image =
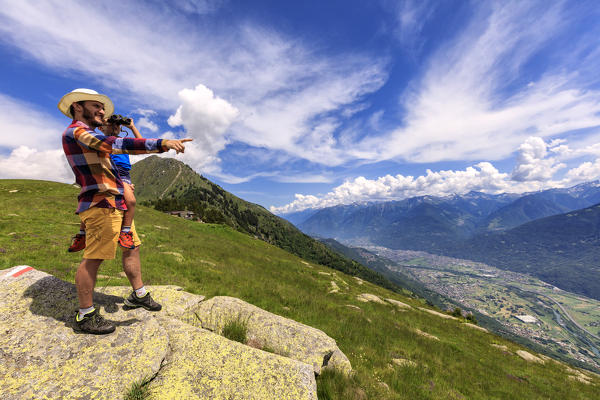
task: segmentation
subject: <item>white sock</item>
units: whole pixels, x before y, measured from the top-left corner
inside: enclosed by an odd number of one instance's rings
[[[86,231],[84,230],[80,230],[79,233],[81,235],[85,235],[86,233]]]
[[[146,295],[147,291],[145,287],[145,286],[140,287],[142,288],[136,289],[135,288],[135,292],[138,298],[144,297]]]
[[[92,305],[91,307],[85,308],[84,309],[80,308],[79,311],[78,317],[80,321],[85,315],[85,314],[89,313],[95,310],[95,307]]]

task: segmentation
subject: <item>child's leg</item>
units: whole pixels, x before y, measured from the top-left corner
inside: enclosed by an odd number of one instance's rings
[[[80,225],[80,234],[84,234],[86,227],[85,223],[83,222],[81,222]]]
[[[133,191],[130,185],[124,182],[124,199],[128,209],[124,213],[123,222],[122,227],[130,228],[133,222],[136,204],[136,199],[134,195]]]

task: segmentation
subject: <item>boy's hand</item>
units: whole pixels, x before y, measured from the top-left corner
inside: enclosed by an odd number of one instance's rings
[[[131,131],[135,127],[133,118],[129,117],[131,121],[129,125],[124,125],[125,127],[130,129]]]
[[[172,139],[168,139],[163,141],[163,146],[170,150],[174,150],[178,153],[184,153],[185,147],[183,143],[188,142],[194,140],[190,138],[185,139],[177,140]]]

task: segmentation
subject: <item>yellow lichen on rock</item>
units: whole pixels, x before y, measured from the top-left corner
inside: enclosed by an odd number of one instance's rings
[[[313,366],[315,373],[319,373],[330,355],[339,350],[334,339],[317,329],[266,311],[236,298],[221,296],[217,296],[201,303],[194,313],[199,319],[198,324],[203,328],[216,332],[220,332],[227,322],[238,319],[247,322],[247,336],[249,340],[260,343],[265,347],[272,349],[278,354],[306,363]],[[337,356],[337,365],[344,365],[340,370],[352,370],[349,360],[341,352]]]
[[[209,331],[177,321],[171,320],[168,324],[168,334],[173,351],[157,378],[150,383],[152,398],[157,400],[180,399],[213,399],[217,400],[242,399],[252,399],[311,400],[316,399],[316,385],[312,368],[306,364],[270,353],[265,352],[226,339]]]

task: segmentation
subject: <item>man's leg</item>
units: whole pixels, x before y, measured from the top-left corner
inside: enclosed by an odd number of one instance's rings
[[[79,302],[80,309],[85,309],[93,306],[93,291],[95,286],[98,270],[103,260],[99,259],[85,259],[84,257],[77,270],[75,276],[75,281]]]
[[[139,246],[133,249],[123,249],[122,258],[123,268],[126,275],[130,282],[133,289],[135,290],[140,288],[144,285],[141,276],[141,265],[139,252],[140,250]]]
[[[118,210],[104,208],[92,207],[79,215],[86,228],[86,247],[83,255],[83,259],[76,272],[75,279],[80,308],[75,317],[76,328],[82,332],[97,334],[106,334],[115,331],[115,325],[103,318],[93,304],[93,293],[99,268],[103,260],[114,258],[117,245],[117,239],[122,219],[122,213]]]
[[[123,249],[123,254],[122,258],[123,264],[123,268],[131,284],[133,291],[129,297],[125,301],[125,305],[132,307],[142,307],[151,311],[158,311],[162,309],[161,305],[155,302],[146,290],[142,280],[141,273],[140,250],[139,245],[133,249]]]

